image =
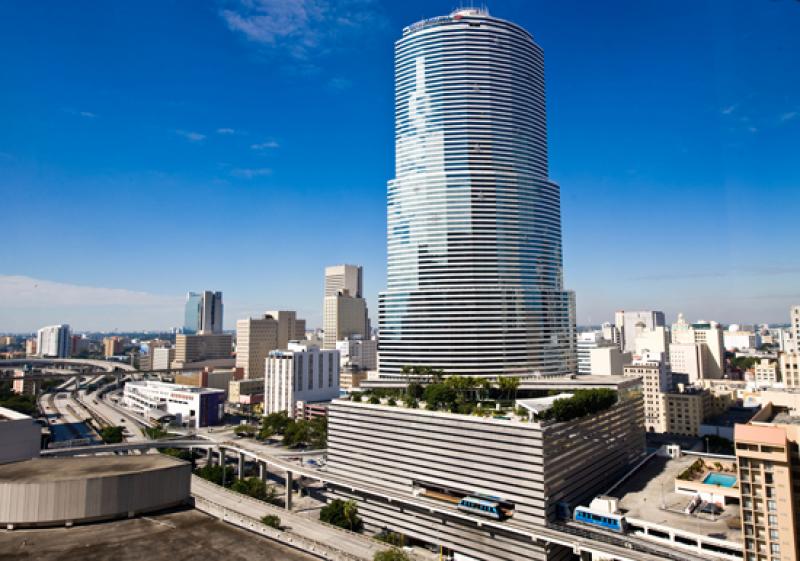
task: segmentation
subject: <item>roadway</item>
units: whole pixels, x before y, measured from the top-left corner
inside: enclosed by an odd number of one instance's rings
[[[100,396],[97,391],[87,395],[87,390],[83,389],[77,392],[77,399],[85,408],[90,410],[98,417],[103,420],[108,424],[114,426],[121,426],[126,428],[128,433],[125,437],[126,442],[142,442],[150,440],[148,436],[143,432],[143,427],[148,425],[144,421],[139,419],[124,409],[115,405],[105,396]]]

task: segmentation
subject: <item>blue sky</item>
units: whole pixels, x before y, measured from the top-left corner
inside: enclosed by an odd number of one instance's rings
[[[393,173],[393,44],[405,24],[449,12],[458,4],[451,1],[301,0],[86,2],[17,2],[0,3],[0,195],[4,243],[0,271],[0,331],[26,331],[47,323],[68,322],[78,329],[166,328],[181,323],[181,301],[186,290],[223,290],[227,324],[267,309],[296,309],[314,325],[320,325],[323,267],[340,262],[364,264],[366,290],[376,324],[377,294],[385,285],[385,189]],[[786,322],[790,305],[800,303],[800,251],[797,244],[800,201],[800,1],[782,0],[551,2],[499,0],[488,4],[492,13],[526,27],[545,50],[552,177],[562,188],[566,285],[577,292],[579,323],[609,321],[615,309],[652,308],[726,322]]]

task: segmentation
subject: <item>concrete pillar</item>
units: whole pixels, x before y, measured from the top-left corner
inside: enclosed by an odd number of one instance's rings
[[[225,452],[223,448],[219,447],[218,446],[217,450],[219,461],[219,465],[222,469],[222,485],[225,486],[225,473],[226,463]]]
[[[293,477],[293,473],[287,469],[285,477],[285,486],[286,490],[285,501],[285,508],[290,511],[292,507],[292,497]]]
[[[242,479],[244,475],[244,466],[245,464],[244,459],[244,455],[241,451],[238,455],[238,470],[237,472],[239,479]]]
[[[213,450],[210,446],[207,449],[207,465],[212,467],[213,463]]]
[[[266,463],[261,461],[258,461],[259,475],[259,479],[265,482],[268,474],[266,467]]]

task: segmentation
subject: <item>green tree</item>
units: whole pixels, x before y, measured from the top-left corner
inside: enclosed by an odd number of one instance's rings
[[[258,477],[238,478],[230,485],[231,490],[248,496],[260,500],[267,502],[274,503],[276,499],[276,493],[273,485],[269,485]]]
[[[358,510],[357,503],[352,500],[344,501],[340,499],[335,499],[320,510],[320,520],[327,523],[356,532],[360,532],[363,528],[363,522],[358,515]]]
[[[241,424],[234,428],[234,432],[237,436],[246,437],[253,437],[256,433],[256,428],[250,425],[243,424],[245,425]]]
[[[281,519],[276,515],[266,515],[261,518],[261,522],[265,525],[277,529],[281,529]]]
[[[393,549],[384,550],[375,553],[373,557],[373,561],[411,561],[407,554],[403,551],[394,547]]]
[[[424,397],[427,409],[432,410],[452,409],[456,402],[457,394],[453,388],[447,385],[440,383],[432,383],[425,388]]]
[[[123,427],[117,426],[106,426],[101,429],[100,435],[104,442],[108,444],[113,444],[122,442],[123,438]]]
[[[516,399],[516,395],[518,388],[520,384],[520,379],[516,377],[502,376],[498,378],[498,385],[501,392],[505,395],[506,399]]]
[[[196,470],[195,473],[199,476],[218,485],[222,485],[224,476],[225,487],[230,486],[234,480],[234,468],[225,466],[224,471],[222,467],[214,465],[215,466],[205,466]]]

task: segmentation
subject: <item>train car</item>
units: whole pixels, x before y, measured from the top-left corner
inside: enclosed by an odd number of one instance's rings
[[[581,523],[591,525],[614,532],[623,533],[627,531],[627,526],[624,515],[596,511],[584,506],[579,506],[574,509],[574,520]]]
[[[505,515],[500,505],[497,501],[471,496],[466,496],[459,501],[457,508],[462,511],[497,520],[501,520]]]

